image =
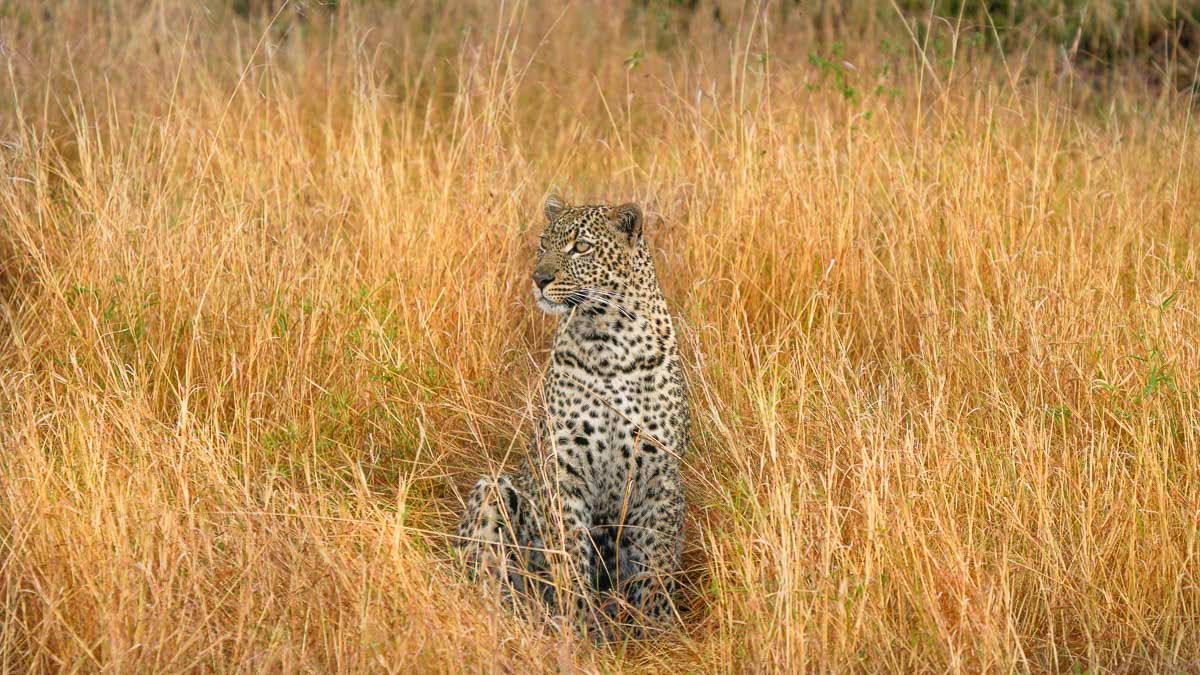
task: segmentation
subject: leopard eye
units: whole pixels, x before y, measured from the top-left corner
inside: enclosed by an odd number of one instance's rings
[[[572,253],[576,254],[580,254],[587,253],[592,247],[591,243],[584,241],[576,241],[572,249]]]

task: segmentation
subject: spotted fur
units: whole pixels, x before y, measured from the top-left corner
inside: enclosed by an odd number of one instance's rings
[[[569,207],[554,195],[544,203],[547,224],[540,239],[532,289],[539,308],[560,317],[543,386],[546,414],[539,426],[538,446],[527,466],[509,475],[481,478],[469,495],[458,533],[464,556],[483,577],[507,581],[504,587],[543,598],[564,613],[586,617],[598,596],[609,616],[621,616],[620,608],[632,609],[659,625],[672,615],[671,599],[680,562],[684,505],[678,466],[688,444],[690,417],[675,331],[642,234],[643,214],[636,204]],[[568,593],[561,582],[550,582],[557,555],[575,582]]]

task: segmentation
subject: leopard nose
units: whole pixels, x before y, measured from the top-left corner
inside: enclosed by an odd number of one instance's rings
[[[554,278],[553,274],[541,271],[534,271],[532,279],[539,289],[544,289]]]

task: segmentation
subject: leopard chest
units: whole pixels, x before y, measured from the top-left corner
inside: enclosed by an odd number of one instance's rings
[[[638,496],[662,471],[672,471],[677,462],[674,447],[678,438],[677,419],[669,400],[673,383],[667,362],[650,359],[648,367],[630,367],[630,361],[602,366],[600,361],[587,361],[572,350],[557,351],[546,374],[545,389],[548,417],[553,433],[555,457],[573,473],[583,479],[597,504]]]

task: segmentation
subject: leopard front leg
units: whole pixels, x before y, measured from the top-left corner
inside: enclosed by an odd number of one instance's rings
[[[623,594],[630,605],[648,619],[649,627],[661,628],[670,622],[674,614],[672,598],[677,587],[676,575],[679,570],[683,536],[683,501],[678,482],[664,482],[653,497],[640,503],[630,511],[623,527],[618,555]],[[640,627],[635,632],[641,635],[645,630]]]
[[[557,497],[556,512],[560,518],[552,525],[557,531],[551,532],[546,540],[558,543],[557,569],[551,571],[555,579],[557,608],[561,614],[572,619],[580,626],[588,624],[592,605],[593,587],[592,583],[593,575],[592,544],[590,530],[591,514],[587,498],[586,485],[567,468],[560,468],[556,477],[555,493]]]

